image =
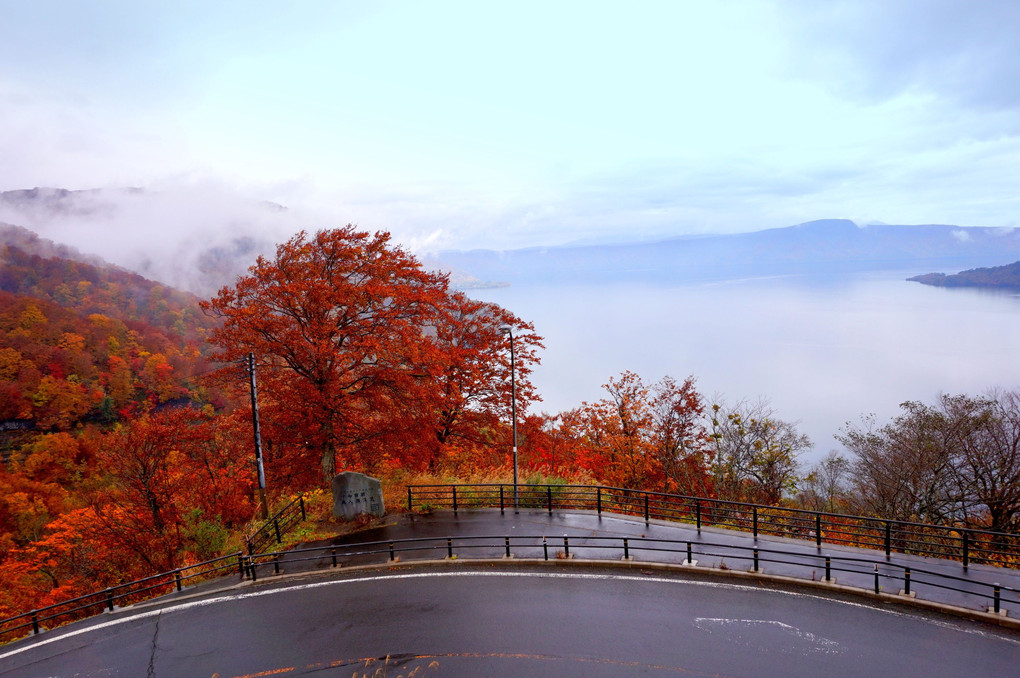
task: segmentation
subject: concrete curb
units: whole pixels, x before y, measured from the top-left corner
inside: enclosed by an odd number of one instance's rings
[[[515,557],[510,559],[501,558],[451,558],[420,560],[407,560],[286,573],[262,577],[257,582],[245,581],[223,590],[231,590],[246,586],[255,586],[299,578],[317,578],[338,573],[363,573],[398,568],[497,566],[508,567],[580,567],[627,570],[650,570],[698,578],[739,580],[779,584],[793,588],[807,589],[822,594],[839,594],[862,599],[876,606],[890,604],[953,616],[1020,631],[1020,619],[990,612],[986,612],[920,599],[915,596],[881,592],[877,594],[872,590],[830,582],[757,572],[692,565],[632,560],[601,560],[569,558],[544,559]],[[211,592],[193,596],[216,594]]]

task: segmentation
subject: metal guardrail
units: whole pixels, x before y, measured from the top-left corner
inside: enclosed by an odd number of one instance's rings
[[[283,535],[291,528],[298,523],[307,519],[306,511],[303,499],[303,495],[299,495],[286,506],[264,522],[253,534],[246,539],[246,547],[249,555],[260,553],[271,543],[281,544]]]
[[[841,573],[870,584],[856,587],[841,585],[840,590],[854,588],[861,592],[927,599],[922,595],[935,591],[952,591],[965,597],[971,607],[951,606],[959,610],[1002,613],[1004,595],[1020,596],[1020,589],[905,565],[861,557],[805,553],[782,548],[781,544],[765,548],[698,541],[609,536],[562,537],[551,540],[545,535],[487,535],[410,538],[310,548],[246,556],[246,576],[255,581],[261,576],[280,573],[286,566],[311,563],[320,568],[335,568],[349,565],[394,563],[412,553],[417,559],[527,559],[547,561],[573,558],[580,550],[595,560],[632,560],[639,553],[666,554],[653,562],[669,561],[670,556],[681,566],[696,567],[696,556],[746,563],[748,573],[760,573],[767,563],[795,570],[799,579],[835,584],[835,575]],[[722,563],[715,571],[738,569]],[[815,578],[820,571],[825,577]]]
[[[250,566],[243,553],[233,554],[121,584],[4,619],[0,619],[0,643],[24,634],[29,629],[37,635],[48,622],[55,620],[62,623],[91,616],[107,610],[111,611],[119,604],[131,604],[163,595],[174,590],[181,591],[185,584],[192,581],[221,575],[225,570],[235,570],[239,575],[246,576]],[[270,543],[282,544],[282,536],[297,523],[306,519],[303,496],[299,496],[263,523],[246,541],[248,557],[261,553]]]
[[[38,634],[50,621],[59,620],[57,625],[95,615],[107,610],[113,611],[116,605],[131,604],[154,598],[175,591],[181,591],[186,583],[218,576],[229,570],[244,576],[247,569],[242,552],[233,554],[121,584],[4,619],[0,620],[0,643],[26,634],[30,628],[33,634]]]
[[[971,528],[946,526],[813,511],[613,487],[547,484],[517,486],[516,504],[520,508],[555,510],[586,510],[640,516],[647,522],[657,519],[703,526],[721,527],[749,532],[755,536],[770,535],[809,540],[820,546],[825,543],[881,550],[888,556],[893,552],[962,561],[965,569],[972,562],[1020,569],[1020,535]],[[462,508],[514,508],[515,497],[513,484],[474,484],[470,485],[412,485],[407,488],[407,509],[436,507],[451,508],[456,512]]]
[[[757,535],[773,535],[813,540],[819,547],[824,543],[884,550],[887,559],[892,551],[962,561],[964,569],[977,562],[1020,568],[1020,535],[794,509],[601,486],[520,485],[516,497],[518,507],[554,510],[589,510],[643,516],[646,522],[658,519],[742,530]],[[381,554],[393,562],[401,553],[443,552],[450,559],[465,551],[501,549],[504,557],[523,553],[548,560],[550,544],[545,536],[515,536],[516,551],[512,551],[510,536],[473,536],[417,538],[265,553],[261,551],[274,540],[279,544],[287,530],[306,518],[303,497],[298,497],[269,519],[247,541],[248,555],[240,552],[116,586],[0,620],[0,643],[31,630],[38,634],[46,622],[74,620],[183,589],[185,582],[216,576],[230,570],[254,581],[270,566],[279,574],[282,564],[318,560],[324,566],[336,567]],[[759,571],[761,562],[811,568],[811,578],[824,565],[825,581],[832,581],[832,572],[874,576],[874,593],[882,592],[882,582],[892,582],[908,595],[920,585],[958,592],[975,598],[998,614],[1003,593],[1020,594],[1020,590],[893,563],[858,557],[798,553],[775,548],[712,544],[708,542],[618,537],[583,537],[583,547],[629,557],[633,551],[683,553],[690,564],[695,554],[752,562],[751,572]],[[453,508],[486,507],[513,508],[514,500],[513,484],[486,484],[478,485],[408,485],[408,508],[445,506]],[[563,549],[553,557],[571,557],[569,537],[563,536]]]
[[[184,582],[201,577],[215,576],[229,569],[253,582],[296,565],[307,571],[309,562],[321,569],[355,565],[377,565],[397,562],[406,555],[421,559],[529,559],[536,561],[571,559],[582,553],[593,560],[634,560],[639,553],[653,554],[656,560],[643,562],[667,563],[715,572],[739,569],[725,561],[744,563],[748,573],[761,573],[767,563],[788,569],[782,576],[835,584],[835,575],[841,573],[857,580],[873,582],[867,586],[840,585],[840,591],[853,589],[866,594],[913,597],[944,603],[925,596],[938,591],[953,591],[969,602],[969,606],[949,605],[958,610],[1002,614],[1004,596],[1011,595],[1010,601],[1020,599],[1020,588],[953,575],[872,558],[803,552],[772,544],[768,548],[690,540],[608,536],[563,536],[562,540],[544,535],[476,535],[414,538],[344,544],[246,555],[241,552],[115,587],[0,621],[0,638],[13,639],[31,631],[38,635],[44,622],[62,618],[65,622],[112,610],[117,602],[136,603],[182,588]],[[719,559],[718,565],[697,567],[697,557]]]

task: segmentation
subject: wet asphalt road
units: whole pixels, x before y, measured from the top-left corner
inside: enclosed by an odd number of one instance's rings
[[[711,582],[658,573],[495,566],[462,569],[397,567],[372,574],[312,574],[246,586],[224,595],[105,615],[96,624],[57,631],[30,642],[0,647],[0,676],[152,677],[381,676],[701,676],[1014,676],[1020,663],[1020,635],[947,618],[873,607],[769,586]]]
[[[882,551],[827,544],[818,547],[810,541],[762,535],[756,540],[748,533],[710,527],[698,531],[693,525],[656,521],[646,524],[639,518],[589,512],[566,512],[537,510],[505,511],[483,509],[479,510],[441,511],[427,515],[404,514],[391,517],[386,526],[335,539],[331,543],[399,540],[414,537],[459,537],[453,548],[461,558],[501,557],[505,551],[498,545],[482,549],[470,538],[482,536],[510,537],[514,556],[522,558],[543,558],[542,537],[547,539],[551,558],[564,551],[563,536],[568,536],[571,557],[619,561],[623,555],[620,537],[694,542],[695,559],[699,566],[747,571],[752,568],[752,548],[759,548],[761,570],[767,574],[793,577],[807,580],[824,578],[824,556],[832,557],[834,578],[838,584],[873,591],[875,563],[880,567],[882,592],[897,593],[902,587],[903,566],[912,568],[911,588],[917,598],[982,612],[992,605],[990,584],[998,583],[1020,590],[1020,571],[979,564],[964,569],[960,562],[893,553],[888,559]],[[685,545],[667,542],[640,544],[630,541],[630,555],[638,560],[679,564],[686,560]],[[405,560],[445,557],[445,540],[434,542],[434,550],[400,551],[402,545],[396,544],[398,556]],[[1000,606],[1013,617],[1020,617],[1020,596],[1005,591]],[[327,557],[310,561],[290,564],[290,571],[302,568],[329,568]],[[352,563],[385,562],[385,554],[352,559]],[[954,577],[950,581],[924,572]],[[946,589],[947,584],[962,591]]]
[[[572,556],[619,560],[622,554],[596,537],[638,537],[698,540],[709,554],[699,556],[699,566],[749,568],[729,548],[754,543],[749,534],[687,526],[581,513],[465,511],[391,517],[385,526],[333,542],[454,536],[459,561],[443,566],[391,566],[376,570],[331,569],[328,557],[282,562],[283,578],[262,577],[255,583],[228,577],[0,647],[0,676],[214,676],[218,678],[293,675],[391,678],[417,676],[812,676],[837,675],[950,676],[1017,675],[1020,658],[1020,633],[832,592],[821,594],[756,580],[729,581],[696,573],[596,568],[556,560],[563,535],[570,536]],[[765,558],[772,547],[801,554],[782,563],[762,562],[765,572],[807,578],[824,554],[884,561],[884,554],[762,536],[757,543]],[[470,536],[510,535],[515,558],[542,557],[541,537],[554,544],[552,564],[469,564],[471,557],[500,558],[500,547],[471,548]],[[966,573],[958,563],[894,555],[893,560],[972,579],[1014,583],[1017,573],[986,566],[972,566]],[[632,552],[638,559],[678,564],[686,557],[679,551]],[[871,576],[867,566],[858,573],[836,573],[840,582],[868,588]],[[973,598],[929,587],[922,594],[942,598],[976,608]],[[344,564],[386,563],[385,553],[353,557]],[[399,552],[403,561],[445,556],[435,551]]]

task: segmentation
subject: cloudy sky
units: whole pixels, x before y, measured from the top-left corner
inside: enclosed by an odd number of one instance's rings
[[[0,190],[50,186],[73,188],[143,186],[207,208],[217,200],[274,200],[315,221],[308,228],[352,222],[372,230],[385,229],[413,249],[507,247],[760,229],[837,216],[867,222],[1015,226],[1020,214],[1020,4],[1012,0],[813,2],[476,2],[183,2],[0,0]]]

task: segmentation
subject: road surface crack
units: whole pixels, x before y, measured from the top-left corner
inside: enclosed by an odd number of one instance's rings
[[[156,616],[155,627],[153,635],[151,652],[150,657],[147,674],[147,678],[154,678],[155,674],[155,658],[158,647],[158,643],[159,625],[161,617],[161,612]]]

